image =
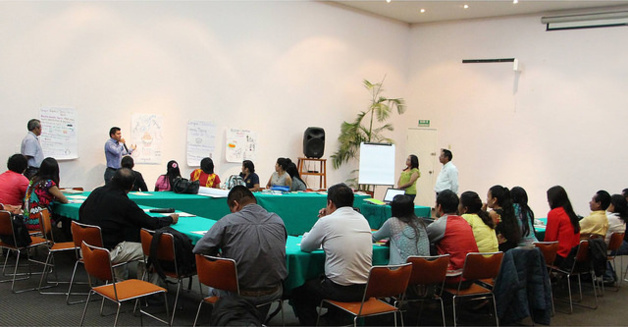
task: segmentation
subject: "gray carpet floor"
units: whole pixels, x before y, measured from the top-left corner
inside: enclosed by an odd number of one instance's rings
[[[0,326],[74,326],[79,324],[85,303],[70,305],[65,304],[65,295],[43,295],[33,291],[17,294],[11,293],[11,282],[2,282],[0,286]],[[556,301],[556,313],[552,320],[551,326],[628,326],[628,312],[625,308],[628,291],[628,282],[624,282],[622,287],[617,291],[607,288],[603,296],[598,298],[599,307],[595,310],[575,306],[573,314],[567,314],[569,308],[568,303]],[[198,281],[194,278],[191,291],[187,291],[187,281],[184,283],[186,290],[181,293],[174,326],[192,326],[200,298]],[[86,314],[85,326],[113,326],[115,307],[111,302],[105,302],[105,314],[110,314],[101,318],[98,312],[101,301],[91,301]],[[437,306],[427,305],[423,311],[420,320],[416,318],[417,313],[415,309],[405,314],[406,325],[415,325],[428,326],[441,324],[440,311]],[[493,318],[482,312],[462,311],[460,324],[479,326],[495,324]],[[57,271],[60,281],[68,281],[74,262],[73,255],[60,254],[56,256]],[[124,304],[122,308],[118,324],[120,326],[139,326],[141,322],[140,317],[133,314],[133,304]],[[284,301],[284,320],[286,326],[295,326],[299,324],[288,302]],[[27,280],[16,282],[16,289],[21,289],[37,287],[40,275],[33,275]],[[375,317],[364,321],[364,325],[392,325],[392,319]],[[590,286],[585,286],[583,304],[594,304],[594,299]],[[199,325],[208,326],[210,311],[202,310]],[[143,317],[143,324],[149,326],[162,326],[164,325],[148,317]],[[269,326],[282,326],[281,313],[268,322]],[[451,305],[446,305],[447,325],[453,325]],[[77,276],[79,281],[88,281],[85,272],[80,265]],[[149,311],[164,315],[163,305],[158,307],[148,307]],[[171,308],[176,287],[169,286],[169,300]],[[564,287],[555,291],[557,297],[564,296],[566,290]],[[67,291],[67,285],[62,285],[51,290],[63,292]],[[76,286],[76,291],[87,291],[86,285]],[[529,318],[521,322],[521,325],[533,325]],[[42,259],[46,251],[39,251],[35,257]],[[34,264],[33,271],[41,271],[42,266]],[[81,300],[87,296],[73,296],[71,300]],[[13,263],[15,258],[9,257],[9,264]],[[0,258],[4,264],[4,254]],[[1,280],[7,280],[6,276]]]

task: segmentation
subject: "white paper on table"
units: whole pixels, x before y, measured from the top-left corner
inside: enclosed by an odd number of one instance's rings
[[[134,195],[143,196],[152,196],[152,194],[151,193],[139,192],[131,192],[130,194]]]
[[[82,200],[87,199],[87,196],[81,195],[71,195],[66,197],[69,199],[78,200]]]
[[[202,235],[206,234],[207,231],[194,231],[191,233],[195,234]]]
[[[225,190],[213,188],[203,187],[199,187],[198,195],[209,196],[209,197],[218,198],[224,198],[228,197],[229,191],[230,190]]]
[[[70,199],[69,198],[68,203],[82,203],[85,201],[81,199]]]
[[[175,214],[176,214],[180,217],[196,217],[196,215],[194,214],[189,213],[185,212],[175,212]]]

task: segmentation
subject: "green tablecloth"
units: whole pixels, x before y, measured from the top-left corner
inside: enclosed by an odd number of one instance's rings
[[[381,205],[375,204],[365,201],[364,200],[360,208],[362,213],[367,219],[372,230],[373,229],[379,229],[383,225],[386,220],[392,216],[391,211],[390,205]],[[415,206],[415,213],[417,217],[431,217],[431,211],[430,207],[420,206]]]
[[[275,194],[258,192],[254,194],[259,204],[268,211],[276,213],[283,219],[289,235],[301,235],[311,229],[317,219],[318,211],[326,206],[327,198],[326,194],[300,192],[296,193]],[[129,198],[141,205],[164,208],[174,208],[178,210],[194,214],[198,216],[217,220],[230,213],[227,203],[226,198],[215,198],[191,194],[179,194],[172,192],[130,192]],[[364,207],[364,200],[369,196],[356,194],[353,206]],[[380,213],[374,212],[377,216],[373,218],[365,215],[367,219],[380,220]]]
[[[300,243],[301,237],[289,236],[287,240],[286,249],[288,276],[284,284],[287,291],[303,285],[306,281],[324,273],[324,265],[325,255],[322,250],[317,250],[310,253],[300,251]],[[217,221],[201,217],[180,217],[178,223],[172,226],[172,227],[188,236],[194,244],[202,237],[203,233],[210,229]],[[53,211],[56,213],[74,219],[78,219],[78,213],[81,203],[70,203],[68,204],[55,204]],[[374,244],[373,249],[373,265],[383,265],[388,264],[389,252],[389,248],[387,247]],[[163,214],[152,213],[148,214],[152,216],[157,216]],[[144,206],[139,206],[145,209],[150,209],[150,207]]]
[[[301,235],[310,230],[317,220],[319,210],[325,207],[327,203],[327,195],[315,193],[289,193],[278,195],[267,193],[254,193],[259,204],[268,211],[276,213],[283,219],[289,234],[290,235]],[[359,207],[363,206],[364,200],[369,196],[355,194],[354,206]]]

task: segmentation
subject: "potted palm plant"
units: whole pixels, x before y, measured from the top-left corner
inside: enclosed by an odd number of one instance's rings
[[[371,95],[371,101],[369,106],[366,111],[361,111],[353,122],[344,121],[341,126],[341,132],[338,138],[339,145],[337,150],[331,157],[333,168],[337,169],[351,160],[359,158],[359,149],[361,143],[394,143],[392,139],[386,137],[383,132],[395,130],[391,124],[386,122],[390,117],[394,109],[399,114],[404,114],[406,107],[404,98],[388,98],[382,95],[384,78],[380,83],[372,83],[365,79],[363,82],[364,86]],[[357,178],[353,178],[347,181],[362,191],[371,191],[371,185],[357,185]],[[358,170],[351,171],[354,175]]]

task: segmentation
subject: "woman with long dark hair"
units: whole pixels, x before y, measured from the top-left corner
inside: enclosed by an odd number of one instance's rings
[[[410,197],[414,202],[417,192],[416,185],[417,181],[420,176],[419,163],[418,157],[416,155],[410,154],[406,160],[406,166],[403,170],[399,178],[398,183],[398,189],[405,189],[405,195]]]
[[[487,196],[487,203],[488,207],[493,209],[489,214],[494,222],[496,223],[495,231],[496,231],[499,244],[499,250],[504,252],[510,249],[517,247],[521,238],[521,234],[515,213],[509,189],[500,185],[495,185],[489,189]]]
[[[178,163],[174,160],[170,160],[167,165],[167,173],[159,176],[156,182],[155,187],[155,191],[171,191],[172,187],[174,184],[174,180],[181,177],[180,169]]]
[[[628,222],[628,204],[624,196],[619,194],[615,194],[611,196],[611,202],[606,212],[609,226],[606,236],[606,243],[608,244],[610,240],[612,233],[621,233],[626,231],[626,222]]]
[[[494,231],[495,226],[493,221],[487,212],[483,210],[483,204],[481,199],[477,193],[472,191],[467,191],[461,194],[458,210],[462,218],[463,218],[468,222],[472,229],[478,248],[479,252],[496,252],[499,250],[499,246],[495,230]]]
[[[538,241],[534,232],[534,213],[528,205],[528,196],[526,191],[521,187],[517,186],[512,188],[511,195],[514,207],[515,215],[518,219],[519,226],[521,231],[521,240],[520,245],[532,245],[533,243]]]
[[[430,247],[426,229],[424,222],[415,215],[414,210],[414,204],[411,198],[405,195],[396,195],[391,203],[392,217],[387,220],[378,231],[372,235],[373,242],[386,238],[390,238],[390,264],[398,264],[405,263],[408,256],[413,255],[426,256],[430,254]]]
[[[59,167],[58,163],[54,158],[48,157],[43,160],[38,171],[31,180],[26,193],[24,201],[25,205],[26,227],[30,230],[40,230],[39,217],[38,213],[44,209],[48,209],[52,214],[51,204],[54,200],[63,203],[69,203],[64,194],[59,190]]]
[[[301,178],[298,172],[298,170],[295,164],[294,163],[290,163],[286,171],[292,179],[292,183],[290,191],[294,192],[295,191],[303,191],[307,190],[307,188],[306,184]]]
[[[573,209],[570,201],[566,192],[562,186],[555,186],[547,190],[547,198],[551,211],[548,213],[546,231],[544,241],[559,241],[559,246],[555,261],[555,265],[560,267],[564,263],[572,248],[579,245],[580,237],[580,231],[579,220]]]
[[[255,168],[253,162],[250,160],[243,160],[242,166],[240,175],[246,184],[246,186],[250,191],[255,192],[259,191],[260,188],[259,177],[255,172]]]
[[[288,167],[292,162],[289,158],[278,158],[275,165],[275,171],[271,176],[265,188],[271,188],[271,186],[286,186],[291,187],[292,183],[292,180],[290,176],[286,171]]]
[[[201,160],[199,169],[195,169],[190,175],[190,181],[196,181],[198,180],[201,187],[220,188],[221,181],[218,175],[213,172],[215,167],[212,158],[206,157]]]

